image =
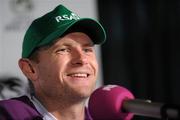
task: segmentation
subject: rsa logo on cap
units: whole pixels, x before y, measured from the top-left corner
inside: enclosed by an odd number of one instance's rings
[[[70,13],[72,14],[67,15],[69,14],[65,14],[61,16],[56,16],[55,18],[57,22],[60,22],[66,20],[74,20],[72,19],[76,20],[80,19],[80,17],[74,13]]]

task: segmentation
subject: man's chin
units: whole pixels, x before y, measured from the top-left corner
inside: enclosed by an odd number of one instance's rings
[[[74,90],[74,95],[72,95],[78,98],[76,99],[84,100],[88,99],[90,96],[92,92],[92,90],[89,90],[85,89],[87,90],[75,91]]]

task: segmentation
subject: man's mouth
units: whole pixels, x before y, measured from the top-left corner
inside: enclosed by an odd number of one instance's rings
[[[73,77],[83,78],[87,78],[90,74],[86,73],[70,73],[72,74],[68,74],[68,76]]]

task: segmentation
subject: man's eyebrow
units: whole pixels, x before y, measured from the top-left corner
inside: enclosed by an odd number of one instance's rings
[[[69,43],[63,43],[59,44],[54,44],[53,48],[56,48],[62,46],[71,46],[71,44]]]
[[[83,46],[87,46],[92,47],[96,45],[92,42],[90,43],[83,44]]]

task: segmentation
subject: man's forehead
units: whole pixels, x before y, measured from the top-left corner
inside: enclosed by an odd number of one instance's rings
[[[72,32],[74,33],[70,33],[66,35],[63,37],[59,38],[55,40],[54,45],[57,44],[69,44],[78,43],[84,45],[88,45],[89,47],[89,45],[93,46],[94,45],[93,41],[87,34],[80,32]]]

